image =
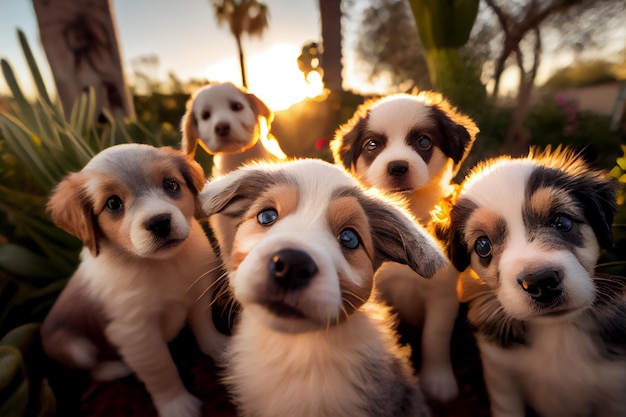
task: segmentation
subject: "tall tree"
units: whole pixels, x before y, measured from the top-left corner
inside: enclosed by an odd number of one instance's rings
[[[115,115],[121,115],[131,118],[135,117],[133,101],[125,77],[119,45],[118,35],[111,0],[90,0],[86,1],[68,0],[32,0],[39,28],[41,41],[48,59],[61,103],[66,117],[70,117],[72,107],[80,94],[90,87],[94,88],[96,95],[96,108],[98,112],[105,108]]]
[[[247,75],[242,40],[242,35],[254,36],[261,37],[268,26],[269,11],[266,5],[256,0],[221,0],[223,1],[213,3],[216,18],[219,24],[228,24],[230,32],[235,38],[238,51],[242,82],[243,87],[248,87],[247,80]]]
[[[321,63],[323,70],[323,78],[325,87],[331,91],[338,92],[342,90],[342,51],[341,46],[342,42],[341,25],[341,0],[319,0],[321,23],[322,46]]]
[[[351,12],[356,40],[354,47],[356,66],[365,79],[373,81],[382,86],[386,90],[406,91],[414,87],[429,90],[432,86],[429,77],[424,48],[421,43],[410,7],[406,0],[379,0],[371,1],[367,4],[354,0],[344,2]]]

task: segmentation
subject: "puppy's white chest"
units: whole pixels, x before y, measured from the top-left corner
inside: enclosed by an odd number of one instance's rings
[[[534,325],[530,330],[531,345],[527,347],[517,347],[506,349],[482,342],[483,360],[490,361],[492,365],[508,370],[508,377],[518,381],[520,390],[526,401],[541,415],[546,417],[603,415],[605,408],[624,400],[620,399],[626,392],[626,363],[607,360],[601,356],[593,340],[584,332],[571,323]]]

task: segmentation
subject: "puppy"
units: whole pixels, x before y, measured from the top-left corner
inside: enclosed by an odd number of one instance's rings
[[[476,328],[493,417],[522,417],[529,408],[541,417],[609,417],[626,416],[626,301],[625,297],[626,278],[603,276],[593,273],[601,248],[612,245],[611,224],[614,215],[617,182],[598,170],[593,170],[578,156],[570,151],[558,149],[517,159],[502,157],[483,163],[472,171],[464,182],[451,212],[448,251],[451,260],[460,271],[470,266],[477,275],[463,274],[462,298],[469,303],[468,319]]]
[[[275,138],[269,134],[273,113],[265,103],[253,94],[228,82],[206,86],[197,91],[187,103],[187,109],[181,123],[183,152],[191,156],[195,154],[197,142],[213,157],[212,176],[216,177],[224,174],[251,160],[280,160],[286,157]]]
[[[439,93],[424,91],[417,94],[397,94],[369,101],[360,107],[349,121],[338,129],[331,146],[335,162],[341,165],[368,186],[401,194],[408,199],[412,213],[424,225],[428,225],[436,209],[442,207],[444,213],[455,188],[451,181],[473,144],[479,129],[470,118],[458,112]],[[399,314],[403,321],[415,327],[422,327],[420,380],[425,391],[433,400],[448,401],[457,396],[458,389],[450,358],[450,343],[459,306],[456,288],[458,273],[450,263],[431,280],[415,279],[415,273],[402,264],[386,263],[377,273],[376,282],[381,295]]]
[[[212,220],[228,274],[233,296],[242,304],[242,313],[228,349],[225,380],[243,416],[338,417],[424,416],[429,414],[411,368],[406,347],[400,348],[386,307],[378,303],[372,295],[374,272],[385,259],[407,264],[425,277],[431,277],[445,260],[434,240],[418,226],[409,215],[385,198],[366,193],[352,177],[336,166],[320,160],[310,159],[273,164],[267,163],[248,166],[206,184],[200,195],[203,210]]]
[[[201,403],[185,389],[169,352],[167,343],[175,337],[186,322],[191,326],[201,350],[216,358],[221,354],[226,340],[214,327],[208,308],[217,260],[203,230],[194,216],[197,194],[205,182],[203,171],[196,162],[190,161],[179,151],[136,144],[125,144],[111,147],[98,154],[79,172],[70,174],[60,182],[52,194],[47,207],[55,224],[81,239],[84,244],[80,264],[42,325],[42,341],[46,354],[69,367],[89,370],[95,379],[106,380],[124,376],[133,371],[145,385],[152,398],[160,416],[199,416]]]

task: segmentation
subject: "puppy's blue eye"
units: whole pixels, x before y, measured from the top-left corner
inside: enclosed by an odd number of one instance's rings
[[[264,226],[268,226],[272,224],[276,221],[278,217],[278,213],[275,209],[269,208],[270,209],[265,209],[258,213],[257,218],[259,224]]]
[[[123,207],[123,203],[121,199],[121,198],[116,195],[113,195],[108,198],[105,203],[105,207],[110,211],[117,211],[122,209]]]
[[[209,111],[203,111],[201,114],[201,119],[204,120],[208,120],[210,118],[211,114]]]
[[[553,218],[551,223],[554,228],[561,232],[569,232],[572,228],[573,224],[573,220],[569,217],[565,215],[561,214],[560,214],[558,215],[557,215]]]
[[[348,249],[356,249],[360,243],[360,239],[357,233],[351,228],[347,228],[342,231],[339,235],[339,240],[342,246]]]
[[[490,240],[487,236],[482,236],[477,239],[475,243],[474,249],[477,255],[483,258],[490,256],[492,252],[492,245]]]
[[[181,190],[180,189],[181,187],[179,182],[173,179],[165,179],[163,183],[164,189],[168,192],[172,193],[176,193]]]
[[[429,137],[425,136],[420,136],[417,141],[417,144],[419,148],[423,150],[427,150],[431,148],[432,144],[432,140]]]
[[[234,111],[240,111],[245,107],[239,102],[234,102],[232,103],[231,104],[231,110]]]

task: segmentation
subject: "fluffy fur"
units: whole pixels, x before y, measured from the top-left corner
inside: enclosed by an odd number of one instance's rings
[[[98,154],[79,172],[70,174],[58,184],[49,201],[48,209],[56,225],[81,239],[84,245],[79,266],[42,325],[42,345],[48,355],[69,367],[89,370],[94,378],[104,380],[113,379],[134,372],[150,393],[160,416],[199,416],[201,403],[185,389],[169,352],[167,343],[176,336],[186,322],[191,326],[201,350],[217,358],[222,352],[226,338],[215,330],[208,307],[215,271],[218,263],[207,238],[194,216],[197,194],[205,182],[203,171],[197,163],[188,161],[182,153],[169,148],[156,148],[146,145],[127,144],[110,147]]]
[[[454,191],[452,180],[473,144],[478,129],[472,120],[455,109],[438,93],[425,91],[417,94],[397,94],[366,102],[347,123],[339,128],[331,145],[335,161],[369,186],[388,191],[400,193],[409,200],[411,211],[422,224],[429,225],[434,209],[446,206]],[[459,306],[456,290],[458,273],[450,263],[431,280],[415,280],[415,273],[402,264],[386,263],[377,273],[377,286],[383,297],[400,315],[404,321],[414,326],[422,326],[422,357],[420,375],[422,386],[431,398],[447,402],[458,395],[458,390],[450,359],[450,342]]]
[[[338,167],[319,160],[299,160],[277,164],[258,164],[246,167],[206,184],[200,196],[203,209],[211,219],[223,256],[233,296],[242,304],[242,314],[228,350],[225,379],[243,416],[336,417],[425,416],[429,414],[410,365],[407,349],[399,347],[387,308],[377,302],[372,295],[374,272],[386,259],[406,264],[428,278],[445,262],[434,240],[415,223],[413,218],[387,199],[364,191],[355,179]]]
[[[284,159],[285,155],[274,137],[269,134],[273,113],[265,103],[255,95],[229,82],[208,85],[195,92],[188,102],[186,111],[181,122],[183,152],[191,156],[195,154],[197,143],[213,156],[213,166],[212,173],[213,177],[225,174],[251,160],[269,160],[273,161]]]
[[[464,183],[452,211],[448,250],[450,258],[458,269],[463,270],[470,266],[477,275],[464,273],[462,296],[469,304],[469,320],[476,328],[493,417],[523,417],[527,408],[544,417],[626,416],[626,319],[625,278],[605,276],[593,272],[601,249],[611,245],[611,224],[614,213],[617,182],[601,171],[590,169],[580,157],[568,151],[558,149],[517,159],[503,157],[488,161],[473,170]]]

